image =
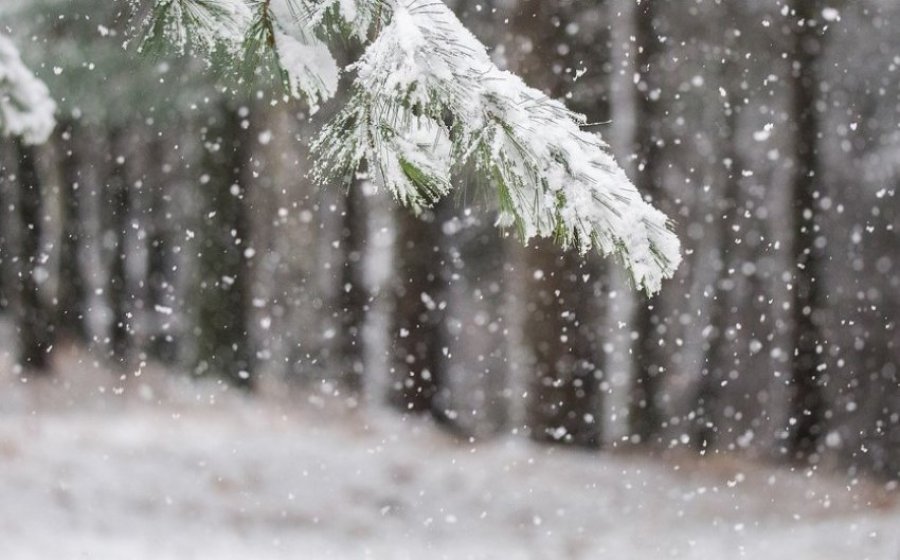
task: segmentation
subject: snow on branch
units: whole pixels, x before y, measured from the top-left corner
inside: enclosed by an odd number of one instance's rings
[[[584,253],[592,249],[619,258],[637,286],[651,293],[659,290],[663,280],[672,276],[680,261],[680,246],[665,215],[646,203],[612,156],[601,135],[585,130],[586,119],[495,65],[482,45],[441,0],[156,0],[169,14],[162,24],[177,45],[184,46],[190,35],[176,23],[197,21],[204,34],[199,43],[208,53],[210,44],[243,44],[273,50],[290,92],[309,101],[312,107],[334,95],[340,73],[327,45],[335,31],[358,40],[366,47],[359,59],[344,70],[355,74],[347,106],[323,130],[312,146],[317,157],[314,176],[322,182],[351,179],[362,166],[401,203],[418,213],[450,192],[452,171],[470,162],[492,188],[500,210],[498,226],[514,226],[524,240],[544,236]],[[189,4],[196,4],[189,19],[183,16]],[[226,14],[217,24],[214,14]]]
[[[251,63],[250,70],[254,68],[254,60],[264,56],[267,47],[274,47],[271,52],[277,71],[290,94],[295,97],[306,99],[314,111],[319,103],[329,100],[337,92],[340,70],[327,45],[319,39],[311,25],[310,14],[286,0],[258,1],[255,6],[255,15],[243,43],[245,63]]]
[[[240,46],[252,20],[252,12],[249,3],[243,0],[156,0],[145,24],[145,33],[140,50],[160,50],[171,44],[182,54],[191,46],[207,54],[214,52],[218,46],[225,46],[230,50],[235,50]]]
[[[315,29],[333,18],[325,17],[335,11],[326,7],[327,2],[312,2],[308,0],[155,0],[144,21],[144,36],[140,46],[141,51],[160,51],[171,45],[181,54],[192,48],[210,59],[217,57],[237,61],[235,66],[251,75],[271,62],[277,75],[292,96],[305,99],[313,108],[334,96],[337,90],[340,70],[327,44],[320,39]],[[137,11],[141,11],[142,0],[131,0]]]
[[[582,129],[586,119],[527,85],[519,78],[496,67],[481,44],[440,0],[395,0],[390,21],[352,68],[357,74],[349,109],[326,128],[316,145],[321,168],[353,169],[363,160],[376,171],[375,179],[389,188],[399,201],[417,210],[448,192],[447,139],[451,142],[452,165],[458,167],[471,159],[494,187],[500,208],[499,225],[514,225],[525,240],[535,237],[553,237],[559,244],[585,252],[594,247],[606,255],[617,254],[637,285],[652,293],[658,290],[663,279],[672,276],[680,260],[679,244],[664,215],[645,202],[617,164],[600,136]],[[403,165],[385,165],[384,158],[403,161]],[[349,150],[343,143],[352,138]]]
[[[31,144],[41,144],[47,140],[55,127],[55,116],[56,106],[45,84],[39,79],[23,64],[19,52],[9,39],[0,34],[0,131],[5,136],[21,137],[24,142]]]

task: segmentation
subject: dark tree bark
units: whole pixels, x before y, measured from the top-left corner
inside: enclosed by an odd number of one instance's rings
[[[599,447],[602,442],[602,395],[600,388],[603,367],[598,330],[595,320],[600,294],[594,292],[598,270],[575,252],[561,252],[550,240],[543,240],[528,247],[528,269],[521,272],[529,278],[528,291],[531,297],[527,307],[525,338],[533,358],[527,417],[531,437],[539,441],[569,443],[585,447]]]
[[[250,239],[245,167],[249,163],[251,135],[242,117],[233,110],[223,108],[211,119],[205,135],[206,149],[204,165],[209,181],[199,187],[205,198],[199,259],[199,288],[196,319],[198,371],[208,370],[222,376],[236,386],[247,389],[253,388],[255,354],[250,342],[249,325],[251,271],[249,264],[249,255],[245,255]]]
[[[397,279],[394,303],[393,354],[392,380],[388,398],[389,403],[401,411],[418,413],[431,412],[440,418],[441,414],[436,397],[439,392],[443,371],[441,349],[443,345],[441,323],[443,312],[438,307],[442,283],[440,276],[442,265],[439,228],[434,213],[427,213],[419,219],[405,209],[399,208],[396,212],[398,227],[395,261]]]
[[[733,253],[732,226],[736,223],[740,193],[740,167],[732,137],[721,140],[730,146],[726,158],[732,162],[725,180],[724,193],[718,204],[717,250],[716,276],[708,314],[708,324],[710,328],[705,355],[705,362],[698,385],[695,399],[696,405],[695,426],[692,441],[698,450],[708,450],[715,446],[718,429],[716,409],[720,395],[721,384],[726,379],[729,366],[729,358],[726,351],[728,345],[726,334],[731,317],[731,290],[726,289],[734,259]],[[734,114],[726,116],[728,135],[734,134]]]
[[[635,151],[638,156],[635,183],[639,191],[665,210],[663,182],[664,176],[664,164],[661,141],[664,110],[653,94],[658,84],[657,74],[661,71],[657,66],[661,59],[663,48],[656,29],[655,7],[659,4],[645,0],[635,7],[635,33],[637,50],[635,60],[639,77],[635,100]],[[629,410],[630,433],[642,443],[650,443],[656,438],[663,424],[663,415],[659,401],[661,377],[666,370],[668,360],[666,350],[659,343],[665,331],[662,297],[651,298],[642,294],[636,303],[633,324],[637,339],[633,349],[634,371]]]
[[[61,160],[59,164],[62,183],[60,192],[62,216],[59,271],[60,279],[57,297],[56,319],[58,337],[83,342],[88,339],[85,312],[87,303],[87,289],[81,263],[81,249],[85,234],[81,212],[80,201],[84,188],[81,172],[84,163],[79,156],[80,130],[72,123],[67,123],[64,128],[59,148]]]
[[[339,377],[342,383],[355,393],[362,390],[365,361],[364,328],[369,307],[370,299],[364,277],[364,257],[365,245],[368,233],[368,217],[362,185],[356,182],[348,190],[345,199],[345,206],[343,220],[342,243],[344,251],[344,261],[341,274],[339,313],[340,334],[338,344]]]
[[[824,380],[819,368],[823,358],[817,348],[822,342],[821,322],[827,305],[822,288],[825,256],[824,246],[816,243],[823,234],[819,228],[817,199],[820,192],[818,141],[820,125],[816,104],[819,99],[818,59],[823,46],[821,25],[813,26],[824,5],[817,0],[796,0],[792,3],[797,21],[804,22],[794,32],[793,67],[790,77],[791,104],[794,132],[794,165],[791,183],[793,206],[793,300],[792,304],[793,328],[792,390],[789,413],[789,451],[794,459],[802,460],[817,452],[823,432],[826,403],[822,384]]]
[[[19,140],[15,140],[18,159],[18,216],[19,220],[17,284],[16,297],[16,331],[18,338],[18,362],[26,373],[47,371],[49,364],[49,353],[54,341],[54,329],[50,310],[42,296],[40,286],[42,278],[48,273],[42,266],[43,258],[42,238],[44,214],[44,196],[37,166],[35,149]]]
[[[168,179],[162,169],[165,165],[165,157],[160,142],[153,142],[151,149],[154,155],[150,160],[155,167],[148,175],[146,185],[150,190],[147,224],[147,285],[146,306],[154,319],[148,343],[149,355],[166,364],[174,364],[178,356],[178,346],[174,337],[167,328],[175,303],[174,285],[175,281],[175,260],[172,247],[177,243],[171,223],[170,199],[167,190]]]
[[[441,235],[442,277],[441,303],[446,303],[440,332],[443,359],[442,378],[445,382],[438,393],[440,409],[453,429],[466,437],[481,438],[501,433],[509,426],[511,418],[510,401],[514,391],[510,386],[507,331],[499,327],[505,322],[502,302],[508,291],[506,259],[507,245],[497,231],[490,216],[476,218],[467,212],[459,212],[458,205],[442,204],[438,207],[439,224],[453,224],[447,234]]]
[[[123,367],[127,367],[130,358],[133,331],[132,324],[133,311],[127,271],[129,217],[131,210],[131,186],[128,181],[126,166],[128,164],[127,135],[124,130],[114,130],[110,136],[109,144],[111,161],[110,174],[106,185],[107,231],[106,237],[111,252],[107,288],[107,295],[112,316],[109,334],[111,360]]]
[[[744,166],[738,147],[737,131],[740,106],[740,97],[732,94],[731,84],[737,83],[740,78],[739,54],[740,50],[735,43],[738,37],[729,27],[724,32],[727,36],[724,42],[725,50],[721,71],[722,87],[726,94],[725,113],[719,130],[718,141],[723,148],[717,155],[717,159],[725,166],[725,174],[722,178],[723,189],[715,207],[717,253],[716,257],[716,272],[708,314],[708,325],[710,330],[705,349],[705,361],[695,394],[696,414],[691,441],[699,451],[707,451],[715,447],[719,430],[718,425],[722,382],[727,378],[728,371],[733,364],[733,356],[727,354],[728,342],[726,335],[728,327],[733,317],[732,290],[727,285],[734,282],[730,277],[736,263],[735,246],[733,228],[738,222],[738,213],[741,197],[741,179]],[[732,15],[729,7],[725,7],[726,15]],[[725,21],[735,21],[735,17],[726,17]]]
[[[0,197],[0,314],[10,310],[15,283],[15,275],[13,271],[13,243],[10,238],[12,231],[12,211],[14,207],[12,203],[15,186],[10,176],[15,174],[11,172],[6,149],[9,145],[8,141],[0,145]]]
[[[604,313],[601,295],[605,270],[597,264],[595,255],[580,256],[575,251],[564,251],[547,239],[532,243],[525,253],[523,276],[527,278],[528,300],[524,339],[533,359],[526,414],[531,437],[540,441],[568,443],[595,448],[602,443],[602,395],[600,387],[603,374],[604,358],[600,345],[598,317]],[[592,122],[604,122],[609,117],[608,76],[604,75],[603,62],[608,59],[610,35],[608,28],[581,28],[575,36],[566,33],[567,24],[576,23],[585,11],[605,10],[603,2],[593,3],[590,7],[539,1],[523,2],[511,21],[513,30],[522,36],[515,39],[541,46],[533,52],[521,45],[513,49],[513,66],[533,86],[558,99],[573,91],[573,108],[584,112]],[[589,62],[590,73],[580,85],[570,75],[559,72],[560,68],[576,68]],[[587,95],[578,96],[578,85],[586,87]]]

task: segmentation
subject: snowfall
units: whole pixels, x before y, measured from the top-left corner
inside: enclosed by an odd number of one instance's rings
[[[212,382],[191,382],[149,366],[118,377],[89,355],[60,348],[55,379],[21,379],[14,370],[8,350],[0,349],[0,560],[49,559],[423,559],[722,559],[727,558],[900,560],[900,500],[892,484],[784,470],[727,456],[700,460],[686,454],[651,459],[626,450],[589,453],[532,444],[518,436],[462,443],[424,419],[408,419],[367,405],[351,411],[322,396],[285,387],[265,387],[261,396],[249,399]]]

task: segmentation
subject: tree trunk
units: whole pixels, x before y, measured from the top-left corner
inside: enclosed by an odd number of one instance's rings
[[[691,441],[700,452],[710,451],[716,444],[719,430],[717,413],[722,385],[733,362],[733,356],[727,356],[728,340],[726,336],[732,317],[732,294],[734,282],[730,277],[735,266],[733,227],[738,224],[742,174],[744,168],[743,159],[739,151],[737,134],[740,97],[732,94],[732,85],[739,82],[741,70],[737,56],[741,52],[735,42],[739,35],[730,29],[723,32],[728,35],[724,43],[726,52],[731,54],[723,60],[721,71],[722,91],[726,92],[724,116],[717,140],[723,148],[716,157],[726,168],[721,180],[723,187],[713,215],[718,220],[716,231],[716,275],[713,286],[708,314],[709,335],[707,339],[703,366],[695,395],[696,413]],[[725,21],[734,21],[735,17],[728,17]],[[726,14],[730,15],[729,8],[725,6]]]
[[[562,252],[551,240],[542,240],[526,248],[528,269],[520,272],[528,278],[528,292],[533,295],[528,302],[525,337],[533,359],[527,418],[530,436],[538,441],[568,443],[586,447],[599,447],[602,442],[602,395],[600,389],[603,366],[594,304],[601,299],[593,288],[599,274],[575,252]]]
[[[59,256],[59,273],[61,280],[58,287],[56,316],[58,337],[86,343],[88,338],[85,313],[87,302],[87,288],[81,264],[81,248],[85,234],[80,205],[84,184],[81,175],[81,161],[78,150],[79,146],[78,127],[71,122],[65,126],[59,151],[61,158],[60,164],[61,186],[62,233]]]
[[[664,165],[661,142],[661,126],[664,116],[662,107],[654,94],[658,81],[653,77],[660,71],[657,65],[661,59],[662,47],[655,28],[654,1],[644,1],[635,7],[635,33],[637,50],[635,58],[639,78],[635,101],[635,150],[638,157],[635,183],[639,191],[659,206],[665,206],[663,185]],[[629,410],[629,426],[632,437],[642,443],[648,443],[656,438],[663,424],[663,415],[659,399],[661,377],[666,370],[668,355],[659,342],[665,331],[662,297],[651,298],[641,294],[636,302],[633,324],[637,337],[633,351],[634,371]]]
[[[397,275],[394,316],[392,382],[390,386],[388,400],[394,407],[405,412],[429,412],[441,414],[436,400],[441,384],[442,368],[442,333],[440,324],[443,314],[438,305],[441,286],[440,270],[442,266],[440,248],[439,226],[433,213],[427,213],[420,218],[412,215],[407,209],[398,208],[396,212],[398,227],[395,259]]]
[[[245,175],[243,171],[249,160],[250,135],[241,116],[233,110],[224,108],[211,119],[205,135],[206,150],[204,168],[209,178],[208,183],[199,186],[205,197],[199,259],[199,276],[200,280],[196,329],[199,373],[211,372],[222,376],[234,385],[246,389],[254,387],[254,352],[250,345],[249,324],[251,271],[248,261],[252,253],[245,253],[249,246],[249,220],[247,214]]]
[[[150,189],[149,206],[147,220],[147,298],[146,303],[149,314],[153,319],[149,338],[148,351],[151,356],[165,364],[174,364],[178,356],[178,346],[170,329],[176,301],[175,286],[175,274],[176,260],[173,253],[173,247],[177,244],[171,224],[172,216],[168,191],[168,181],[172,179],[161,169],[155,168],[149,175],[145,186]],[[165,167],[165,157],[160,142],[154,142],[151,148],[153,155],[150,159],[151,164],[157,167]]]
[[[734,265],[732,226],[737,223],[741,170],[734,144],[734,116],[730,115],[725,117],[728,122],[725,128],[729,137],[720,140],[730,146],[724,158],[732,162],[724,182],[724,191],[717,207],[718,212],[716,277],[714,282],[708,315],[708,326],[710,330],[702,369],[695,400],[696,404],[695,427],[692,440],[698,450],[708,450],[715,446],[717,430],[717,416],[715,412],[722,382],[727,379],[728,359],[725,351],[728,345],[726,335],[731,317],[731,290],[727,286]]]
[[[364,328],[369,306],[370,300],[364,276],[364,264],[365,245],[368,233],[368,219],[365,196],[362,184],[357,181],[348,189],[345,199],[342,239],[344,253],[339,300],[340,328],[337,362],[340,369],[338,373],[340,381],[353,392],[357,393],[362,390],[365,362]]]
[[[11,161],[7,161],[7,147],[12,144],[8,140],[0,144],[0,185],[0,313],[10,311],[16,283],[14,268],[13,242],[11,238],[12,232],[12,211],[15,185],[11,179],[12,173],[10,169]]]
[[[113,362],[123,367],[128,367],[132,345],[132,304],[129,287],[127,266],[129,217],[131,209],[131,193],[126,170],[127,160],[127,133],[122,130],[115,130],[110,135],[109,147],[112,160],[107,186],[106,198],[108,222],[105,238],[111,252],[107,288],[107,294],[111,315],[109,335],[110,356]]]
[[[538,240],[525,249],[524,270],[520,271],[530,296],[525,317],[524,342],[532,358],[526,416],[531,437],[541,441],[567,443],[596,448],[602,443],[602,394],[600,388],[604,364],[598,336],[604,307],[600,296],[606,271],[595,262],[595,257],[562,250],[550,240]],[[512,66],[533,86],[558,99],[573,91],[574,108],[587,114],[590,122],[604,122],[609,116],[609,95],[598,98],[598,91],[605,93],[609,90],[608,77],[603,75],[603,62],[608,59],[609,29],[580,28],[574,37],[567,32],[568,24],[576,25],[583,12],[605,9],[605,2],[594,3],[591,7],[538,1],[523,2],[511,20],[513,29],[522,35],[515,38],[518,44],[512,50]],[[589,85],[586,96],[578,95],[578,85],[569,74],[559,73],[558,68],[576,68],[590,59]],[[529,50],[531,44],[542,46],[540,50]],[[559,48],[560,44],[569,47],[564,51]]]
[[[793,258],[794,272],[792,312],[793,324],[792,394],[790,402],[789,451],[794,459],[805,459],[816,453],[824,428],[825,399],[819,367],[822,361],[818,346],[823,343],[821,335],[821,321],[826,305],[822,289],[824,245],[817,247],[816,239],[822,236],[818,225],[817,206],[820,164],[817,149],[820,124],[817,109],[819,79],[817,65],[819,54],[823,47],[820,35],[820,27],[812,27],[811,22],[817,19],[823,6],[816,0],[794,0],[793,5],[797,19],[805,23],[794,33],[793,68],[790,79],[791,89],[791,113],[794,123],[795,159],[791,184],[793,204],[793,225],[794,229]]]
[[[18,337],[18,361],[25,373],[46,371],[49,366],[49,353],[54,341],[54,335],[51,314],[41,294],[40,285],[48,272],[43,267],[44,252],[41,245],[43,228],[44,210],[42,187],[37,167],[35,148],[27,145],[20,140],[15,140],[18,159],[18,193],[19,227],[18,276],[16,310],[16,330]]]

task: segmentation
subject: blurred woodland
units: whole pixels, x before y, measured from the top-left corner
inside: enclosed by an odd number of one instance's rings
[[[260,382],[283,382],[340,397],[347,406],[388,406],[400,414],[427,414],[459,437],[487,438],[513,432],[544,442],[590,447],[690,448],[700,454],[738,453],[762,460],[895,478],[900,477],[900,208],[896,196],[900,175],[900,6],[893,0],[762,0],[755,2],[704,0],[459,0],[448,3],[486,45],[497,63],[582,113],[603,135],[642,193],[673,218],[684,247],[685,263],[652,299],[633,289],[612,261],[557,249],[551,241],[522,245],[513,233],[495,228],[496,208],[478,180],[457,176],[455,194],[417,218],[360,175],[352,187],[317,188],[309,178],[308,141],[335,110],[329,103],[313,114],[269,79],[247,85],[191,56],[135,53],[135,22],[128,3],[91,0],[2,0],[0,21],[59,104],[57,129],[47,145],[34,147],[3,138],[0,180],[0,319],[15,325],[18,376],[52,376],[59,347],[80,345],[127,377],[147,362],[163,363],[173,374],[219,379],[224,389],[253,392]]]

